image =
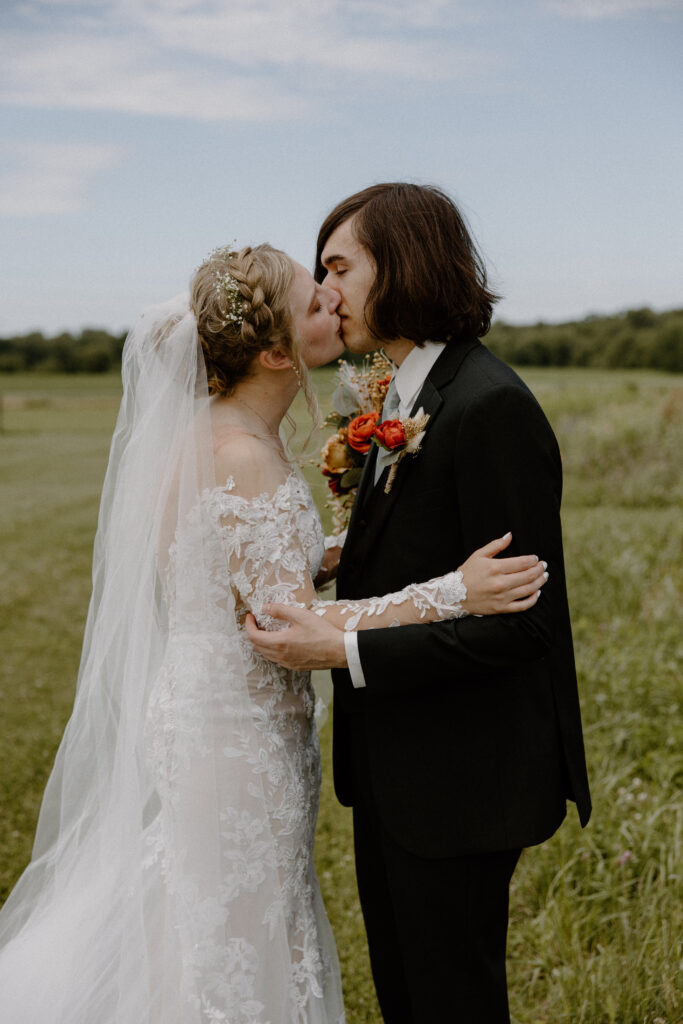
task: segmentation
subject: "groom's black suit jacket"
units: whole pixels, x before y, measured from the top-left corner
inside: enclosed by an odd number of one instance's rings
[[[374,487],[375,452],[369,454],[339,568],[337,594],[341,598],[362,598],[391,592],[455,569],[476,549],[511,529],[514,541],[503,554],[535,553],[548,562],[550,577],[536,606],[528,612],[359,631],[359,648],[367,689],[353,689],[347,670],[334,670],[334,771],[336,792],[342,804],[353,805],[358,781],[358,743],[365,745],[361,761],[384,827],[402,847],[422,857],[441,857],[539,844],[556,830],[566,813],[566,798],[576,801],[582,825],[589,819],[590,807],[565,580],[560,520],[561,464],[556,439],[537,401],[514,372],[477,341],[448,344],[434,365],[415,404],[431,416],[420,452],[403,459],[389,495],[384,493],[385,474]]]

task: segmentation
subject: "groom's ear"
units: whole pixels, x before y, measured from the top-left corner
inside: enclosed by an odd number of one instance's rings
[[[279,370],[290,369],[293,364],[290,356],[275,345],[274,347],[260,351],[257,357],[258,361],[265,369],[272,370]]]

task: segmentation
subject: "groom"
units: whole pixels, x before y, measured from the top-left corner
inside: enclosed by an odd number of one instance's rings
[[[534,551],[549,563],[550,579],[531,611],[344,634],[305,609],[279,608],[291,628],[276,634],[249,630],[257,651],[291,668],[334,667],[334,778],[339,801],[353,807],[357,877],[378,998],[386,1024],[502,1024],[509,1021],[505,968],[509,882],[523,847],[546,841],[564,820],[567,799],[575,800],[582,825],[589,819],[590,809],[565,581],[560,521],[561,463],[554,435],[538,403],[520,379],[477,340],[488,331],[495,296],[487,289],[485,270],[458,209],[436,188],[395,183],[375,185],[341,202],[326,219],[319,233],[316,276],[339,292],[344,344],[356,354],[382,347],[395,365],[393,408],[381,418],[404,418],[423,408],[429,419],[421,451],[402,460],[389,494],[383,490],[389,468],[378,466],[376,446],[368,457],[338,570],[337,597],[354,599],[384,594],[450,571],[492,538],[513,531],[510,555]]]

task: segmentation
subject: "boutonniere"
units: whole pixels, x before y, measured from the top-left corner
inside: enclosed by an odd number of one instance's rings
[[[340,359],[335,383],[336,387],[332,396],[332,411],[326,422],[335,428],[334,433],[327,440],[321,451],[320,468],[327,480],[331,497],[326,506],[331,508],[335,532],[341,532],[348,524],[367,455],[370,451],[391,377],[391,364],[382,354],[377,353],[357,365]]]
[[[413,418],[399,419],[383,421],[375,426],[373,438],[378,446],[388,453],[384,460],[390,467],[388,478],[384,488],[384,493],[389,493],[394,481],[401,461],[407,455],[416,455],[421,449],[421,444],[430,417],[421,407]]]

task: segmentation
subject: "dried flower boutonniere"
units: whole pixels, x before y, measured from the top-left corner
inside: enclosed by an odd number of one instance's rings
[[[420,451],[427,424],[430,418],[421,407],[413,418],[399,419],[383,421],[376,426],[374,432],[374,441],[390,455],[384,461],[391,467],[384,489],[385,494],[390,492],[397,473],[399,464],[406,455],[410,454],[415,455]]]

